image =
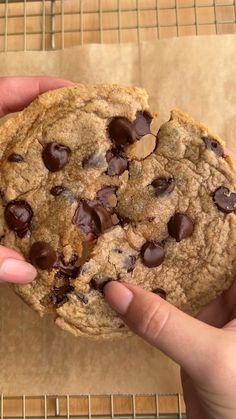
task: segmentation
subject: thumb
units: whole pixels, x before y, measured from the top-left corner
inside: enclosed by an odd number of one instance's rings
[[[23,259],[23,257],[13,250],[12,250],[0,245],[0,282],[26,283],[30,282],[34,279],[36,275],[36,271],[34,267]]]
[[[212,359],[217,342],[218,343],[221,331],[196,319],[191,317],[178,309],[157,295],[146,291],[134,285],[115,282],[108,282],[104,289],[105,298],[114,310],[118,312],[126,324],[136,333],[170,357],[179,364],[193,377],[197,378],[201,376],[201,373],[209,368],[209,357]]]

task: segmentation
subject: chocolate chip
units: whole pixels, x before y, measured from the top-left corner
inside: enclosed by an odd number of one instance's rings
[[[5,195],[2,189],[0,189],[0,199],[2,199],[3,200],[5,196]]]
[[[81,200],[79,205],[75,212],[73,219],[73,223],[75,224],[82,229],[85,233],[89,233],[91,232],[95,234],[99,234],[100,230],[100,220],[97,214],[89,204],[86,200]]]
[[[88,302],[89,300],[87,296],[81,292],[77,292],[76,290],[75,294],[78,300],[82,301],[84,304],[88,304]]]
[[[60,270],[56,273],[56,277],[63,278],[67,278],[65,279],[71,278],[75,279],[78,275],[80,271],[80,267],[77,265],[78,257],[77,255],[73,255],[71,259],[69,261],[65,261],[63,255],[59,254],[57,254],[57,259],[54,264],[55,269],[56,268]]]
[[[62,285],[64,286],[58,288],[54,288],[51,292],[43,297],[40,302],[43,306],[55,306],[58,308],[65,304],[68,300],[67,294],[71,293],[74,289],[75,288],[70,285]]]
[[[116,186],[105,186],[97,192],[97,196],[99,200],[103,205],[105,207],[111,210],[114,210],[115,205],[116,207],[117,200],[115,194],[118,187]],[[114,205],[111,204],[113,204],[112,199],[114,196]]]
[[[68,163],[71,151],[69,147],[65,146],[65,145],[54,142],[51,142],[46,145],[43,150],[42,155],[43,160],[46,167],[49,171],[54,172],[61,170],[64,166]]]
[[[14,153],[10,154],[8,157],[8,161],[11,162],[15,162],[20,163],[24,161],[23,155],[22,157],[21,155]]]
[[[136,137],[139,139],[144,136],[148,134],[150,134],[150,125],[153,118],[152,117],[147,111],[141,112],[143,111],[138,111],[136,114],[136,118],[134,122],[133,123],[134,128],[136,132]]]
[[[52,268],[57,260],[57,256],[56,252],[49,243],[43,241],[34,242],[30,249],[29,256],[31,263],[35,266],[43,270],[47,270]]]
[[[122,174],[128,167],[128,163],[127,159],[124,154],[120,151],[115,149],[111,150],[110,150],[106,152],[106,157],[108,164],[107,173],[109,176],[113,176]]]
[[[136,132],[133,125],[127,118],[123,117],[113,117],[108,126],[108,130],[109,136],[112,142],[117,146],[121,147],[128,144],[133,143],[136,141]]]
[[[44,307],[48,307],[56,305],[57,300],[56,297],[56,293],[55,295],[53,291],[48,294],[47,294],[40,300],[40,304],[44,306]]]
[[[170,235],[171,236],[176,239],[177,242],[180,242],[182,240],[191,236],[193,232],[193,228],[194,228],[192,220],[185,214],[179,213],[175,213],[170,219],[168,223],[168,231]]]
[[[110,277],[105,277],[107,276],[102,277],[94,276],[95,277],[91,278],[90,283],[89,282],[91,288],[98,291],[103,292],[103,290],[106,284],[111,281],[114,281],[114,279]]]
[[[156,288],[152,290],[152,292],[158,295],[165,300],[166,300],[166,294],[165,290],[164,290],[161,288]]]
[[[111,215],[101,204],[91,201],[85,200],[81,200],[79,205],[75,212],[73,219],[73,223],[80,227],[84,233],[92,233],[98,236],[99,235],[108,229],[113,226]]]
[[[215,204],[221,212],[228,213],[235,211],[236,209],[236,193],[231,192],[228,188],[222,186],[217,189],[216,190],[213,195],[213,200]]]
[[[5,214],[5,219],[9,229],[15,231],[20,238],[24,237],[30,227],[30,225],[33,215],[33,211],[31,207],[26,201],[22,200],[13,200],[8,203],[5,209],[4,216]]]
[[[125,259],[124,264],[124,269],[127,270],[128,273],[132,272],[134,270],[136,261],[137,260],[136,256],[132,255],[130,255]]]
[[[160,265],[161,265],[164,260],[165,256],[165,253],[163,248],[160,244],[160,243],[152,241],[145,242],[141,249],[141,254],[142,260],[144,264],[145,265],[150,268],[156,267]]]
[[[100,225],[99,228],[100,234],[103,233],[110,228],[113,227],[113,222],[111,214],[102,206],[102,205],[98,204],[93,207],[94,210],[98,216],[100,221]]]
[[[159,177],[155,179],[154,179],[151,184],[154,188],[156,197],[160,197],[166,195],[168,195],[174,190],[175,186],[176,183],[174,178],[171,178]]]
[[[52,187],[50,191],[50,192],[53,196],[57,196],[60,195],[64,190],[65,192],[65,187],[62,186],[62,185],[59,185]]]
[[[53,291],[56,296],[56,301],[57,307],[59,307],[63,305],[64,303],[68,301],[68,299],[67,295],[73,291],[74,289],[74,287],[70,285],[65,285],[59,288],[55,288],[54,291]]]
[[[27,226],[24,230],[18,231],[16,233],[19,238],[24,238],[29,231],[29,229]]]
[[[203,141],[204,141],[205,145],[206,148],[212,151],[219,157],[223,157],[224,155],[224,151],[222,147],[217,140],[207,137],[202,137]]]

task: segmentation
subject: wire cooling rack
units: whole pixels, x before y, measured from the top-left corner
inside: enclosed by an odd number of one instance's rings
[[[51,396],[47,395],[39,396],[31,396],[7,397],[1,396],[1,404],[0,415],[1,419],[6,418],[20,418],[24,419],[31,418],[43,419],[52,418],[67,419],[74,418],[93,419],[91,418],[128,419],[134,419],[138,418],[149,419],[182,419],[186,418],[181,394],[160,394],[138,395],[97,395],[87,395],[79,395]]]
[[[111,43],[148,41],[175,36],[236,33],[236,0],[43,0],[39,1],[33,0],[0,0],[0,51],[17,50],[31,50],[62,49],[66,47],[88,43]]]

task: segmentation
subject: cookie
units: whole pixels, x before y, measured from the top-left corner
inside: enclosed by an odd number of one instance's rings
[[[205,127],[178,110],[172,111],[170,120],[162,125],[157,134],[153,129],[153,118],[148,105],[146,92],[139,88],[115,86],[77,86],[45,93],[16,117],[7,121],[0,129],[0,231],[1,243],[22,253],[38,270],[37,278],[30,284],[13,286],[17,293],[40,314],[53,313],[57,325],[77,336],[82,335],[97,338],[125,336],[130,333],[121,320],[103,299],[103,288],[108,281],[114,280],[134,283],[157,294],[193,316],[203,306],[229,286],[235,278],[236,270],[235,253],[236,223],[236,170],[230,157],[225,156],[223,142]]]

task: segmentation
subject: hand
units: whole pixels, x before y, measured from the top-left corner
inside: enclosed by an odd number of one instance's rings
[[[236,418],[236,364],[235,360],[236,346],[236,282],[226,291],[203,309],[196,319],[189,316],[153,293],[145,291],[135,285],[110,282],[105,287],[104,291],[106,300],[121,317],[128,327],[147,341],[162,351],[181,366],[182,384],[188,419],[231,419]]]
[[[5,116],[6,114],[22,110],[25,107],[39,95],[48,90],[56,89],[62,87],[72,85],[72,82],[52,77],[23,77],[19,78],[13,77],[2,77],[0,80],[0,117]],[[32,281],[36,275],[36,271],[34,267],[25,261],[23,257],[16,252],[0,245],[0,282],[7,282],[5,281],[20,283],[27,283]]]

